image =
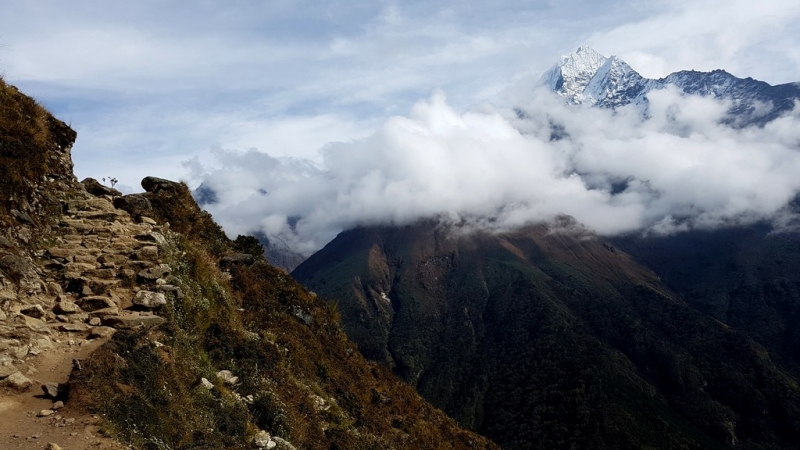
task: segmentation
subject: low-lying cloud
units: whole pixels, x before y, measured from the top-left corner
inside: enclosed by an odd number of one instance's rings
[[[187,162],[195,182],[202,182],[217,193],[218,202],[206,207],[231,235],[260,231],[306,255],[318,249],[344,229],[365,224],[402,224],[435,216],[458,222],[466,220],[504,229],[568,214],[599,234],[610,235],[635,231],[667,233],[698,227],[716,227],[776,219],[781,224],[791,223],[786,206],[800,191],[800,108],[762,127],[733,128],[724,124],[730,104],[712,99],[684,96],[671,88],[649,94],[648,120],[642,120],[641,111],[632,106],[611,110],[568,106],[550,92],[538,91],[517,110],[484,104],[465,112],[455,111],[440,91],[416,105],[407,117],[391,117],[373,134],[357,141],[327,144],[318,161],[294,158],[277,158],[256,150],[244,152],[217,150],[209,169],[196,160]]]

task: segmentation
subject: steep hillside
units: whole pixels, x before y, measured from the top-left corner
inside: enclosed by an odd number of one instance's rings
[[[505,448],[759,448],[794,448],[800,444],[800,389],[796,378],[774,362],[769,351],[748,336],[689,306],[660,282],[657,276],[608,242],[593,236],[565,218],[561,224],[541,225],[503,234],[463,233],[429,222],[403,227],[373,227],[348,230],[297,268],[292,275],[321,296],[338,300],[345,330],[367,357],[383,362],[461,423],[485,434]]]
[[[70,146],[76,134],[11,87],[2,84],[2,163],[8,189],[0,216],[3,225],[0,243],[0,426],[0,446],[42,449],[48,442],[70,448],[121,448],[117,441],[142,449],[276,448],[280,449],[497,448],[484,438],[463,430],[381,366],[365,361],[339,327],[337,310],[264,261],[257,240],[249,236],[230,241],[207,213],[200,210],[185,185],[150,177],[141,182],[146,194],[123,195],[90,179],[78,184],[71,172]],[[32,417],[27,408],[42,410]]]
[[[769,349],[772,358],[778,361],[796,377],[800,377],[800,236],[796,233],[775,233],[768,224],[712,230],[698,230],[667,236],[628,236],[614,239],[614,243],[654,270],[665,284],[693,307],[726,324],[743,332]]]

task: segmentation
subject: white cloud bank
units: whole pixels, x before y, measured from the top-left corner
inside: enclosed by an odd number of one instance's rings
[[[321,247],[343,229],[362,224],[402,224],[433,216],[481,221],[495,227],[513,227],[567,213],[602,235],[641,230],[667,232],[692,227],[711,227],[769,219],[785,212],[786,206],[800,190],[800,109],[761,128],[734,129],[721,124],[729,105],[715,100],[686,97],[670,89],[650,93],[650,119],[643,122],[634,107],[615,111],[565,106],[552,93],[538,92],[523,106],[529,116],[520,120],[511,109],[484,105],[462,114],[450,107],[441,91],[415,105],[408,117],[391,117],[372,136],[350,142],[329,144],[324,148],[321,163],[299,158],[276,158],[256,150],[245,152],[217,150],[207,169],[197,158],[187,163],[196,182],[201,181],[218,193],[220,202],[207,208],[231,235],[259,230],[307,255]],[[553,123],[562,127],[568,138],[552,141]]]

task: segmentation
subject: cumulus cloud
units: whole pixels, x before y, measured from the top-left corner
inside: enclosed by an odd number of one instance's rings
[[[322,246],[343,229],[364,224],[406,224],[421,218],[437,217],[454,222],[470,221],[491,228],[506,229],[567,214],[598,233],[610,235],[638,230],[666,233],[689,228],[739,224],[778,217],[786,223],[786,206],[800,190],[800,115],[796,111],[762,127],[732,128],[723,124],[730,105],[716,100],[684,96],[671,88],[651,93],[648,120],[634,106],[611,110],[568,106],[549,92],[538,91],[521,104],[524,116],[510,108],[482,105],[461,113],[449,105],[442,91],[416,104],[408,115],[391,117],[373,135],[353,141],[328,144],[317,161],[284,157],[277,158],[253,149],[246,152],[215,150],[212,161],[189,161],[193,179],[217,191],[219,202],[207,207],[232,235],[259,230],[307,255]]]

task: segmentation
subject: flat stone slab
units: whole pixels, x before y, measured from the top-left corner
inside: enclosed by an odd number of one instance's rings
[[[170,274],[171,270],[168,265],[160,264],[159,266],[153,267],[146,269],[142,270],[138,273],[138,277],[140,281],[147,282],[152,282],[160,278],[162,278]]]
[[[90,340],[102,338],[109,337],[115,333],[116,329],[106,326],[100,326],[92,328],[87,338]]]
[[[116,308],[117,306],[110,297],[102,296],[89,296],[79,299],[76,303],[85,311],[90,312],[108,308]]]
[[[133,304],[140,307],[149,309],[156,308],[167,305],[166,299],[164,294],[159,292],[158,293],[144,290],[140,290],[142,291],[137,292],[132,301]]]
[[[103,324],[118,329],[132,329],[140,327],[152,327],[160,325],[167,321],[162,317],[153,315],[149,316],[120,315],[118,316],[108,316],[103,319]]]
[[[68,323],[64,324],[58,325],[58,329],[63,332],[83,332],[87,330],[88,326],[84,324],[80,323]]]

